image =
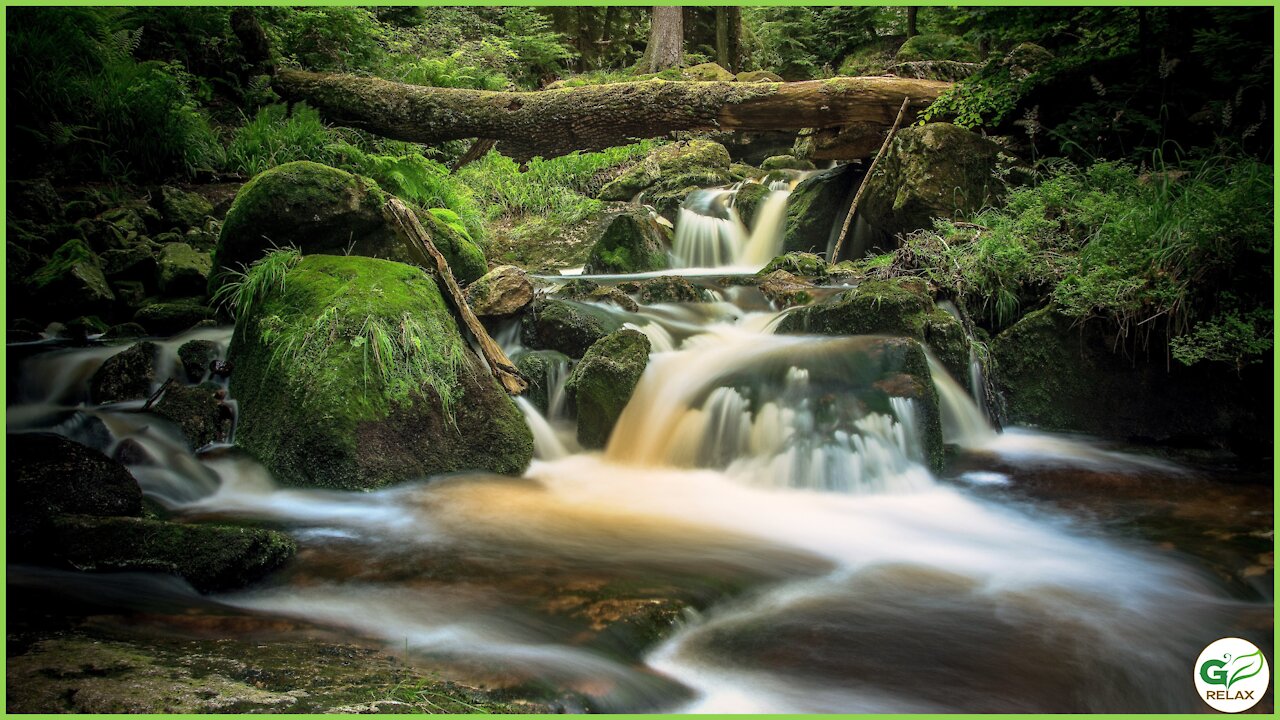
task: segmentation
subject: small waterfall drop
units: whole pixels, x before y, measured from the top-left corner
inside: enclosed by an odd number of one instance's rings
[[[781,252],[786,206],[790,193],[790,182],[776,181],[770,187],[771,191],[760,204],[756,212],[753,231],[748,232],[733,205],[738,188],[729,189],[699,190],[692,192],[680,209],[676,224],[673,254],[680,265],[687,268],[738,268],[755,272]]]

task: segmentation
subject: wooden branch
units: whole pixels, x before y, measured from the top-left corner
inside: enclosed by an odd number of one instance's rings
[[[903,100],[896,118],[856,193],[844,222],[830,260],[833,262],[837,261],[850,226],[855,216],[859,202],[867,186],[872,180],[876,167],[889,148],[898,129],[909,104],[909,98]]]
[[[877,129],[890,127],[894,111],[904,98],[921,111],[952,84],[947,82],[895,77],[844,77],[791,83],[673,82],[658,79],[527,92],[498,92],[417,86],[366,77],[280,69],[272,85],[287,101],[306,101],[331,122],[356,127],[387,137],[426,144],[468,138],[497,140],[499,151],[523,163],[535,156],[554,157],[576,151],[596,151],[678,131],[740,130],[796,130],[804,128],[831,128],[866,122]]]
[[[498,345],[489,335],[467,303],[465,297],[456,282],[447,261],[435,246],[430,236],[422,226],[415,213],[397,198],[392,198],[384,205],[383,212],[397,229],[414,258],[425,268],[434,268],[437,274],[444,282],[448,296],[466,326],[476,338],[482,353],[492,372],[509,394],[518,395],[528,389],[528,383]]]
[[[495,140],[489,139],[477,138],[464,154],[457,160],[453,164],[450,169],[450,173],[455,173],[464,166],[482,157],[490,151],[496,144]]]

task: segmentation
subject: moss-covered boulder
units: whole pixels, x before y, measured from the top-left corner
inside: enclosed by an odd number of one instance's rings
[[[1100,321],[1078,323],[1052,306],[1033,311],[994,338],[990,346],[994,369],[991,380],[1003,399],[1007,422],[1052,430],[1081,432],[1102,437],[1205,447],[1222,447],[1250,457],[1269,457],[1272,448],[1271,393],[1257,390],[1270,387],[1271,365],[1252,366],[1238,373],[1234,368],[1205,363],[1189,367],[1177,363],[1167,364],[1163,352],[1142,353],[1116,346],[1115,330]]]
[[[216,317],[216,313],[201,297],[176,299],[172,301],[156,302],[150,303],[136,311],[134,315],[134,322],[144,327],[149,333],[160,336],[170,336],[188,329],[199,323],[212,320]]]
[[[572,361],[567,355],[553,350],[527,350],[522,352],[512,360],[523,376],[528,380],[529,386],[524,396],[545,416],[549,411],[551,395],[557,383],[563,380]]]
[[[703,82],[713,81],[732,82],[736,81],[736,76],[715,62],[707,62],[685,68],[682,73],[686,79]]]
[[[798,158],[793,155],[779,155],[767,157],[761,164],[760,168],[765,171],[782,170],[811,170],[815,169],[814,164],[809,160]]]
[[[101,261],[82,240],[73,239],[58,248],[48,262],[31,276],[29,283],[30,296],[16,304],[34,316],[53,317],[59,315],[108,312],[116,299],[102,271]]]
[[[628,295],[616,287],[606,286],[584,278],[575,278],[565,282],[562,286],[555,290],[555,296],[559,299],[576,300],[582,302],[609,303],[629,312],[637,312],[639,308],[638,304]]]
[[[900,46],[894,58],[897,63],[932,61],[975,62],[980,59],[975,48],[956,36],[939,33],[922,33],[909,38]]]
[[[1000,147],[978,134],[948,123],[932,123],[901,130],[871,178],[859,205],[859,215],[876,228],[893,236],[931,227],[934,218],[954,219],[973,214],[999,196],[1000,184],[994,175],[999,163]]]
[[[202,593],[242,587],[279,568],[296,553],[296,545],[287,535],[272,530],[213,525],[175,523],[136,517],[95,517],[80,515],[65,515],[54,519],[54,534],[48,550],[50,558],[82,571],[138,571],[170,573],[181,577]]]
[[[749,229],[753,229],[756,212],[770,192],[769,188],[764,183],[744,183],[738,190],[734,198],[733,206],[743,224]]]
[[[91,399],[97,404],[145,398],[149,395],[156,380],[155,362],[160,348],[155,343],[143,341],[133,345],[127,349],[108,358],[95,372],[89,382]]]
[[[760,82],[784,82],[783,78],[775,73],[768,71],[758,70],[756,71],[749,71],[741,72],[736,75],[737,82],[749,83]]]
[[[722,145],[713,141],[697,139],[662,146],[653,151],[642,161],[602,188],[599,195],[602,200],[630,201],[636,194],[651,188],[656,192],[668,192],[693,187],[704,187],[728,183],[733,179],[729,170],[731,159],[727,149]]]
[[[412,263],[412,257],[395,230],[386,220],[381,210],[388,197],[373,180],[313,162],[300,161],[280,165],[256,176],[241,188],[224,219],[215,255],[211,290],[221,285],[223,271],[244,268],[275,247],[294,246],[305,254],[359,255]],[[448,261],[456,277],[465,284],[483,275],[487,270],[481,250],[430,212],[417,213],[423,226]]]
[[[619,285],[619,289],[635,294],[642,304],[676,303],[694,303],[708,300],[707,293],[682,276],[662,276]]]
[[[275,246],[296,246],[304,253],[351,254],[408,261],[409,257],[403,244],[381,214],[387,197],[374,181],[314,162],[300,161],[280,165],[257,175],[240,189],[224,221],[214,260],[217,269],[239,269],[252,263]]]
[[[573,358],[581,358],[592,344],[621,326],[621,321],[602,309],[572,301],[552,299],[548,299],[535,303],[531,311],[522,320],[522,341],[528,348],[554,350]]]
[[[232,413],[223,401],[221,389],[213,385],[193,386],[170,384],[151,410],[155,414],[175,424],[182,432],[189,446],[194,449],[227,439],[231,428]]]
[[[625,212],[615,215],[598,227],[600,234],[593,244],[585,269],[588,274],[627,274],[666,269],[670,265],[667,250],[669,243],[669,232],[644,208],[634,208]]]
[[[788,271],[779,269],[766,274],[762,278],[758,287],[760,291],[776,309],[805,305],[812,302],[814,287]]]
[[[465,343],[434,279],[418,268],[375,258],[314,255],[303,257],[287,270],[283,284],[270,287],[238,321],[229,354],[234,370],[231,389],[241,408],[236,441],[262,461],[279,481],[292,485],[345,489],[370,489],[445,472],[475,470],[519,475],[532,458],[532,437],[518,409]]]
[[[900,277],[886,280],[868,280],[826,302],[792,311],[781,320],[778,327],[779,333],[811,333],[827,335],[892,335],[910,337],[927,344],[953,377],[963,384],[967,381],[969,356],[968,340],[960,321],[936,306],[926,282],[918,278]]]
[[[474,313],[481,317],[507,317],[515,314],[524,308],[533,300],[534,288],[525,271],[514,266],[507,265],[497,267],[474,282],[467,288],[467,301]]]
[[[152,197],[152,203],[167,225],[185,230],[199,226],[213,211],[213,205],[202,196],[184,191],[172,186],[162,186]]]
[[[201,294],[207,289],[212,264],[209,254],[197,251],[185,242],[172,242],[164,245],[159,254],[159,288],[165,295],[185,297]]]
[[[788,200],[786,214],[783,247],[784,252],[825,253],[832,241],[847,213],[861,176],[859,169],[852,165],[844,165],[816,173],[802,181],[796,186]]]
[[[136,516],[142,513],[142,492],[136,481],[126,469],[97,450],[54,433],[9,433],[6,438],[7,498],[9,513],[9,533],[13,533],[18,524],[34,517],[66,513],[100,516]]]
[[[821,279],[826,277],[829,271],[829,265],[823,258],[814,253],[802,252],[790,252],[773,259],[757,273],[757,276],[762,277],[781,270],[800,277]]]
[[[209,370],[210,364],[218,358],[218,346],[213,340],[189,340],[179,347],[177,355],[184,374],[188,382],[197,383],[204,379]]]
[[[126,247],[106,250],[100,256],[104,276],[113,284],[123,281],[134,281],[142,283],[146,289],[159,288],[160,266],[153,248],[149,243],[138,242]],[[198,291],[204,293],[203,285]]]
[[[622,329],[607,336],[593,344],[570,375],[566,383],[566,392],[577,412],[577,438],[584,448],[603,448],[647,366],[650,347],[649,339],[641,332],[630,329]]]
[[[106,210],[99,215],[100,220],[116,227],[123,236],[127,238],[146,235],[148,231],[147,224],[143,214],[138,207],[123,206]]]

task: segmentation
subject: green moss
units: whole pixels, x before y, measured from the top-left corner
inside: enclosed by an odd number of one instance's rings
[[[763,183],[746,183],[740,187],[734,199],[734,208],[742,222],[749,228],[753,227],[756,212],[759,206],[770,193],[767,185]]]
[[[972,47],[956,36],[932,33],[923,33],[910,38],[898,49],[894,60],[899,63],[921,61],[942,61],[975,62],[979,60],[978,54]]]
[[[779,270],[784,270],[793,275],[810,278],[825,278],[828,273],[828,265],[821,257],[813,253],[801,252],[790,252],[772,259],[761,271],[757,272],[757,277],[763,277]]]
[[[230,353],[236,368],[232,388],[243,410],[236,438],[286,483],[345,488],[378,487],[422,475],[471,468],[510,473],[521,473],[532,455],[532,439],[520,413],[466,347],[434,280],[419,268],[373,258],[314,255],[303,258],[285,274],[283,281],[239,318]]]
[[[657,222],[641,209],[621,214],[609,220],[602,233],[593,246],[586,266],[589,273],[608,274],[626,274],[666,269],[669,262],[664,246],[665,232]]]
[[[525,345],[532,348],[556,350],[574,358],[581,358],[593,343],[621,326],[620,321],[602,310],[577,302],[548,299],[535,304],[533,311],[522,319],[522,339]]]
[[[169,336],[190,328],[198,323],[215,318],[215,312],[201,298],[190,298],[166,302],[156,302],[139,309],[134,316],[134,321],[156,335]]]
[[[783,248],[787,252],[825,253],[832,239],[833,229],[837,221],[842,221],[852,200],[857,177],[854,166],[847,165],[815,173],[799,183],[793,191],[787,202]]]
[[[82,570],[167,572],[182,576],[198,590],[206,592],[243,586],[278,568],[294,555],[297,547],[288,536],[275,531],[226,526],[183,524],[141,518],[73,516],[61,516],[53,522],[57,537],[53,554],[58,558]]]
[[[585,448],[603,448],[607,443],[610,435],[647,365],[651,342],[644,334],[632,329],[623,329],[609,335],[594,343],[570,375],[566,383],[566,391],[576,407],[578,440]]]
[[[447,261],[456,280],[462,284],[469,284],[482,276],[489,270],[485,255],[478,246],[432,212],[419,212],[417,214],[424,227],[431,233],[433,242]]]

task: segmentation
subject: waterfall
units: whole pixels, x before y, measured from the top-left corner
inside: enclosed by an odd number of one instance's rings
[[[928,358],[930,371],[938,394],[944,442],[957,444],[963,447],[978,447],[995,439],[996,433],[985,415],[968,392],[955,381],[937,359],[930,354]]]
[[[710,327],[708,333],[688,339],[680,351],[652,356],[647,370],[620,419],[605,453],[608,461],[650,467],[715,468],[744,485],[806,489],[860,494],[917,490],[933,485],[921,461],[923,454],[916,430],[916,409],[910,401],[895,397],[873,411],[854,398],[860,389],[847,381],[876,353],[879,340],[872,338],[822,339],[771,335],[766,322],[751,321]],[[848,395],[849,401],[831,400],[839,394]]]
[[[754,229],[749,233],[732,205],[738,189],[697,190],[691,193],[680,209],[676,225],[673,253],[678,263],[685,268],[732,268],[756,271],[781,252],[786,206],[790,193],[790,183],[781,181],[781,187],[770,186],[771,191],[760,204],[756,211]]]

